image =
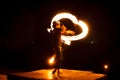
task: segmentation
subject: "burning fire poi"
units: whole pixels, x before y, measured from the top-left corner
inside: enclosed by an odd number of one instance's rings
[[[49,64],[52,64],[50,65],[54,64],[55,58],[55,53],[49,60]]]
[[[71,43],[71,41],[79,40],[85,37],[86,37],[86,36],[88,33],[88,27],[86,23],[81,20],[77,20],[77,18],[73,15],[70,13],[60,13],[56,15],[55,15],[52,20],[51,23],[51,25],[50,26],[52,27],[47,29],[49,33],[51,29],[52,30],[53,30],[55,29],[51,26],[53,26],[53,22],[55,21],[59,21],[61,19],[65,18],[69,19],[75,24],[79,25],[79,26],[82,30],[82,32],[80,34],[72,36],[69,36],[61,35],[62,42],[63,40],[65,44],[70,45]],[[50,60],[49,59],[49,64],[53,64],[54,60],[54,54]]]

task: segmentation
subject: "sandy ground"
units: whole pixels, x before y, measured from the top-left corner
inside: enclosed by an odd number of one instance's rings
[[[5,75],[0,74],[0,80],[7,80],[7,76]]]
[[[42,70],[38,70],[29,72],[23,72],[11,73],[11,75],[14,75],[19,77],[23,77],[27,79],[28,80],[28,78],[36,79],[41,80],[95,80],[101,78],[106,76],[103,74],[97,73],[91,72],[93,71],[88,71],[76,70],[64,69],[60,69],[60,77],[58,77],[56,73],[55,75],[51,74],[51,73],[53,69],[40,69]]]

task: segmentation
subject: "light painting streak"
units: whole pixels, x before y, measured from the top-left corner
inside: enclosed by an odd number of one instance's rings
[[[61,38],[65,44],[70,45],[71,43],[71,41],[79,40],[85,37],[86,37],[86,36],[88,33],[88,27],[86,23],[81,20],[77,20],[77,18],[73,15],[69,13],[60,13],[56,15],[55,15],[52,20],[51,22],[51,28],[46,30],[48,30],[49,33],[51,31],[49,30],[54,30],[53,26],[52,28],[53,24],[54,21],[59,21],[60,19],[65,18],[69,19],[75,24],[79,25],[79,26],[82,30],[83,31],[79,34],[74,36],[69,36],[61,35]]]

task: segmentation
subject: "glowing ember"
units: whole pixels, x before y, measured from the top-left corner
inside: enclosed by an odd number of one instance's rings
[[[81,20],[78,21],[76,17],[73,15],[69,13],[60,13],[56,15],[55,15],[52,20],[51,22],[51,28],[47,29],[49,33],[51,31],[49,30],[54,30],[54,28],[52,26],[53,26],[53,22],[56,21],[58,21],[63,18],[68,18],[69,19],[75,24],[79,25],[79,26],[82,30],[82,32],[80,34],[72,36],[69,36],[61,35],[61,38],[65,44],[70,45],[71,41],[78,40],[84,38],[88,33],[88,27],[86,23]]]

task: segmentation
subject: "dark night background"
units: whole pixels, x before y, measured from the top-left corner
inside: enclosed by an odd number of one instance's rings
[[[69,1],[65,0],[63,1],[51,0],[53,1],[48,1],[44,2],[40,1],[37,2],[33,1],[26,2],[22,1],[12,2],[13,1],[7,2],[1,2],[1,12],[0,17],[1,15],[0,36],[0,66],[3,67],[12,69],[17,70],[29,71],[36,70],[44,68],[49,68],[46,61],[49,56],[52,55],[51,50],[51,43],[49,34],[46,29],[46,28],[50,27],[50,22],[53,16],[60,12],[69,12],[73,14],[79,19],[86,21],[89,27],[89,34],[84,39],[72,42],[71,45],[66,47],[63,53],[64,57],[63,61],[62,68],[74,69],[83,70],[91,70],[95,72],[102,73],[104,73],[103,65],[108,64],[109,66],[108,75],[110,79],[118,77],[117,76],[119,71],[120,63],[120,46],[119,42],[120,38],[119,33],[119,26],[120,14],[119,10],[120,1],[118,0],[104,1],[105,0],[91,1],[85,0]]]

